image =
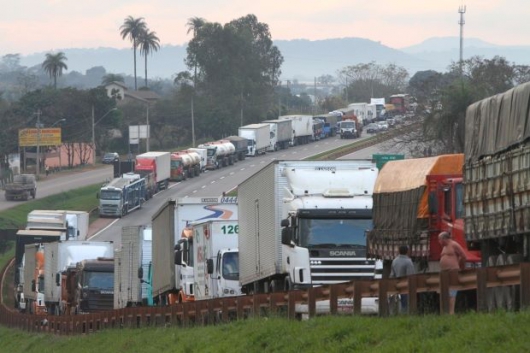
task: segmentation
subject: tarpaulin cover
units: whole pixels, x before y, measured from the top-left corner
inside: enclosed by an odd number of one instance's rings
[[[485,156],[493,155],[506,150],[523,142],[530,136],[530,83],[525,83],[514,88],[508,91],[485,99],[475,103],[468,107],[466,114],[466,129],[465,148],[466,162],[473,162],[478,160]]]

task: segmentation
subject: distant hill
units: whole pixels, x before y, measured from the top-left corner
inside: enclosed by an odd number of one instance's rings
[[[292,40],[279,40],[274,42],[279,48],[285,59],[282,68],[282,80],[294,80],[312,82],[314,78],[326,74],[336,76],[337,71],[347,66],[374,61],[383,65],[390,63],[405,67],[411,75],[418,71],[431,69],[438,71],[446,71],[451,62],[459,59],[459,37],[443,37],[441,38],[430,38],[419,44],[401,49],[394,49],[371,40],[360,38],[338,38],[312,41],[304,39]],[[102,48],[89,49],[62,49],[68,59],[68,72],[75,71],[82,73],[93,67],[102,66],[110,73],[133,75],[133,58],[132,49]],[[184,62],[186,55],[186,45],[167,45],[161,47],[159,51],[148,57],[148,75],[150,79],[157,78],[170,79],[175,74],[186,69]],[[517,64],[530,64],[530,46],[512,47],[496,45],[474,38],[464,40],[464,54],[466,58],[475,55],[490,57],[500,55]],[[22,57],[21,64],[29,67],[42,64],[46,53],[42,52]],[[144,77],[144,57],[137,56],[137,76]]]

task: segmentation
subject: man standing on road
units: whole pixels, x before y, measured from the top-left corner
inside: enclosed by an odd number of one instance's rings
[[[467,258],[465,252],[461,246],[455,241],[451,239],[451,235],[447,232],[441,232],[439,235],[439,241],[443,248],[441,253],[440,262],[440,271],[457,270],[464,269]],[[454,314],[455,305],[457,292],[456,290],[450,290],[449,297],[449,314]]]
[[[392,261],[390,277],[391,278],[403,277],[415,274],[415,270],[412,261],[408,255],[408,246],[402,245],[399,249],[399,255]],[[403,312],[407,312],[408,306],[408,294],[402,294],[400,300],[401,304],[400,311]]]

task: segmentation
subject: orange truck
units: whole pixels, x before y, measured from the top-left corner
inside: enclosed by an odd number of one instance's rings
[[[467,242],[464,232],[464,220],[463,195],[464,191],[463,174],[464,154],[452,154],[432,157],[389,161],[383,166],[376,180],[373,196],[373,229],[367,235],[367,257],[383,259],[383,277],[388,277],[392,260],[399,254],[399,246],[408,245],[410,255],[416,265],[418,271],[438,272],[441,249],[438,239],[439,232],[447,231],[451,233],[453,238],[465,249],[469,263],[481,262],[480,251],[473,249],[472,244]]]
[[[170,180],[177,181],[182,181],[188,178],[192,178],[199,175],[201,170],[200,162],[201,164],[201,158],[198,152],[191,150],[182,150],[180,151],[172,152],[171,157]]]

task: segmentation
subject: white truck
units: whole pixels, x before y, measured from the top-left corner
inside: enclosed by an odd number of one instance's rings
[[[114,255],[115,264],[114,269],[114,309],[119,309],[134,306],[152,306],[153,302],[151,285],[152,281],[152,229],[148,226],[127,226],[122,228],[121,237],[121,244],[120,248],[115,250]]]
[[[200,159],[200,167],[201,173],[205,171],[206,169],[207,153],[207,149],[203,148],[189,148],[189,150],[194,151],[199,155]]]
[[[153,296],[156,303],[160,305],[167,305],[179,302],[193,300],[194,296],[193,284],[194,280],[193,269],[193,233],[190,227],[191,223],[196,221],[217,219],[224,220],[236,220],[238,212],[237,197],[215,197],[198,198],[188,197],[175,200],[169,200],[152,216],[153,278]],[[182,265],[174,265],[177,260]],[[177,254],[180,259],[175,259]]]
[[[230,141],[226,140],[219,140],[201,144],[197,147],[207,149],[207,155],[206,170],[213,170],[217,169],[231,165],[235,162],[236,157],[235,152],[235,147]]]
[[[292,146],[305,144],[309,143],[312,139],[313,135],[313,115],[287,115],[285,116],[281,116],[277,119],[282,120],[291,120],[292,124],[292,133],[290,145]]]
[[[68,301],[64,293],[64,289],[66,285],[66,274],[68,270],[77,266],[77,263],[84,260],[102,258],[113,258],[113,242],[77,241],[67,241],[65,242],[54,242],[44,244],[44,270],[42,276],[44,284],[44,298],[48,313],[56,315],[65,313],[66,307],[65,305]],[[91,290],[93,291],[101,289],[95,284]],[[96,284],[98,281],[94,278],[91,283]],[[25,283],[32,282],[25,279]]]
[[[251,124],[239,127],[238,132],[239,136],[248,140],[247,151],[247,156],[256,156],[262,154],[264,154],[269,147],[271,142],[270,135],[270,125],[267,123],[263,123],[259,124]]]
[[[141,208],[147,197],[146,179],[142,177],[138,179],[133,179],[126,177],[119,177],[121,178],[116,178],[106,185],[102,186],[97,194],[99,201],[99,217],[122,217],[134,210]]]
[[[238,224],[237,220],[221,220],[217,219],[197,222],[192,223],[194,247],[193,248],[193,255],[194,261],[193,268],[194,278],[195,300],[202,300],[241,295],[239,279],[238,228]]]
[[[154,151],[148,152],[136,156],[135,172],[141,175],[145,179],[153,178],[157,189],[152,192],[153,194],[168,187],[170,176],[171,157],[169,152]],[[150,190],[147,191],[151,194]]]
[[[367,110],[368,103],[360,102],[356,103],[352,103],[348,105],[348,108],[353,109],[353,113],[357,116],[359,122],[364,125],[367,125],[368,121],[367,122],[368,116],[368,108]]]
[[[287,149],[291,141],[293,132],[291,120],[284,120],[276,119],[272,120],[266,120],[262,122],[270,124],[270,145],[267,150],[273,152],[279,149]]]
[[[333,284],[359,279],[374,279],[376,267],[376,261],[366,258],[366,245],[365,232],[372,227],[372,194],[378,172],[375,163],[369,160],[336,160],[332,161],[274,161],[239,185],[238,190],[240,282],[244,293],[260,293],[305,288],[316,285]]]
[[[26,229],[57,230],[62,230],[66,229],[66,237],[62,240],[85,240],[88,234],[89,220],[89,215],[87,211],[64,210],[33,210],[28,214],[27,219]]]

